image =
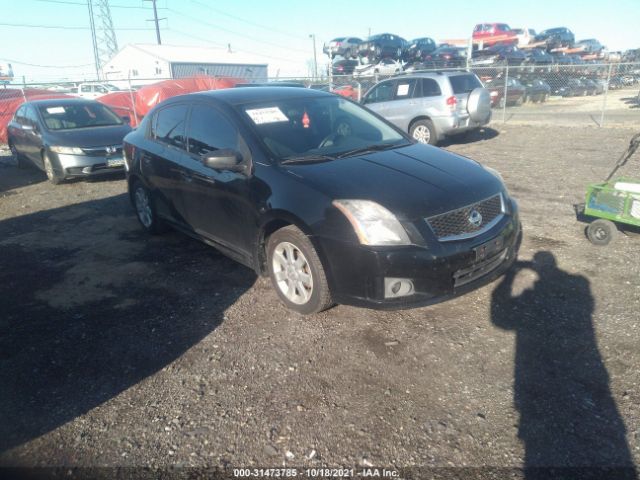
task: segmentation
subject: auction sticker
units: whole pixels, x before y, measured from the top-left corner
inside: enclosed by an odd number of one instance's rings
[[[251,109],[245,111],[250,117],[254,123],[258,125],[268,123],[274,123],[279,122],[288,121],[288,119],[278,107],[267,107],[269,108]]]

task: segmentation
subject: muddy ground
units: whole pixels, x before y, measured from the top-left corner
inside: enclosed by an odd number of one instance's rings
[[[341,306],[307,318],[284,309],[268,282],[206,246],[175,232],[152,238],[141,231],[128,202],[123,178],[52,186],[35,170],[17,170],[6,157],[0,171],[0,465],[45,466],[352,466],[629,466],[640,461],[640,234],[622,234],[607,248],[591,246],[571,206],[582,200],[585,184],[604,178],[634,132],[622,129],[528,127],[499,124],[462,142],[443,146],[499,170],[520,205],[525,234],[515,274],[453,301],[415,310],[384,312]],[[626,172],[638,177],[640,157],[635,156]]]

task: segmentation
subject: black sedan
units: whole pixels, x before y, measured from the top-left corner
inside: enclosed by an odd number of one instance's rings
[[[471,64],[475,67],[486,67],[500,65],[520,66],[526,59],[525,53],[513,45],[496,45],[486,49],[474,51],[472,54]]]
[[[499,175],[474,161],[434,147],[416,143],[382,118],[346,98],[308,89],[258,88],[220,90],[174,97],[157,106],[145,118],[139,128],[124,138],[129,194],[142,227],[155,234],[167,224],[200,239],[261,274],[269,275],[275,290],[285,305],[301,313],[319,312],[337,302],[376,308],[404,308],[438,302],[484,285],[504,272],[514,262],[519,244],[520,226],[516,202],[510,197]]]
[[[431,68],[452,68],[465,67],[468,59],[464,55],[461,50],[453,46],[441,46],[429,54],[424,57],[424,65],[425,65]]]
[[[519,80],[525,87],[525,96],[524,101],[530,101],[535,103],[539,102],[542,103],[547,100],[551,93],[551,88],[549,84],[543,80],[538,78],[523,78]]]
[[[358,56],[369,59],[370,61],[379,60],[383,58],[391,58],[397,60],[401,59],[405,50],[408,46],[408,42],[403,38],[394,34],[384,33],[371,36],[366,40],[359,44],[358,49]]]
[[[24,167],[32,164],[45,172],[50,182],[57,184],[69,178],[101,175],[123,169],[122,141],[125,135],[131,131],[127,118],[121,118],[106,106],[93,100],[75,99],[52,99],[27,102],[19,107],[7,128],[9,146],[20,167]]]

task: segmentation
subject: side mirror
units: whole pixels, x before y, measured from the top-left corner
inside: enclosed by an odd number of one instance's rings
[[[129,124],[131,123],[131,119],[128,115],[124,115],[120,118],[125,122],[123,123]]]
[[[24,124],[21,126],[22,130],[27,131],[35,131],[35,128],[31,125]]]
[[[246,166],[242,164],[243,157],[240,152],[232,149],[219,149],[203,156],[202,159],[204,165],[210,168],[218,170],[226,170],[234,172],[243,172]]]

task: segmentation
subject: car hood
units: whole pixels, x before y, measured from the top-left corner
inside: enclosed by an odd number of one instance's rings
[[[328,197],[332,199],[363,199],[375,201],[387,208],[400,218],[413,219],[434,215],[464,206],[489,197],[504,190],[504,186],[498,178],[473,160],[428,145],[415,144],[397,149],[350,157],[321,163],[286,165],[285,171]]]
[[[113,145],[119,145],[123,143],[123,137],[131,131],[131,127],[127,124],[115,126],[82,128],[82,129],[48,132],[46,136],[47,143],[54,145],[74,147],[93,147]]]

